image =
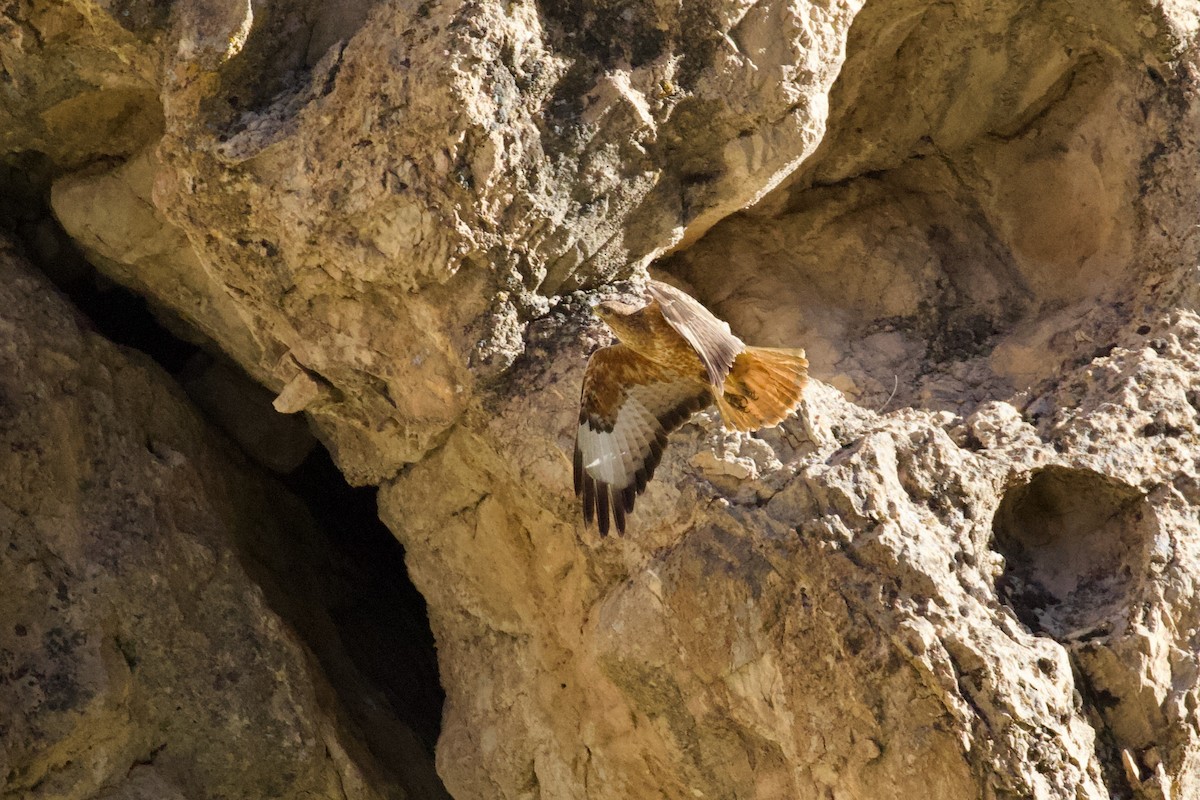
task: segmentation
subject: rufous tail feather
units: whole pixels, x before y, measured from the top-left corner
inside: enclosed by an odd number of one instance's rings
[[[803,349],[786,349],[747,347],[735,359],[716,401],[726,427],[742,431],[750,431],[777,425],[795,411],[800,404],[803,390],[807,382],[808,363]]]

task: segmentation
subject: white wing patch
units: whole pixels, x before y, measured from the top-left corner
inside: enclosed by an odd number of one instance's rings
[[[683,380],[631,385],[626,387],[611,428],[584,408],[576,437],[575,460],[576,491],[583,499],[585,523],[596,519],[601,535],[609,533],[610,515],[619,532],[624,532],[626,514],[633,510],[635,499],[645,488],[660,460],[667,441],[667,434],[688,419],[691,414],[712,402],[711,391],[694,381]]]
[[[636,472],[641,466],[650,444],[660,426],[655,416],[649,412],[637,397],[630,393],[619,411],[616,422],[611,431],[593,430],[586,421],[579,429],[579,444],[582,454],[584,468],[593,479],[617,487],[624,487],[633,482]]]

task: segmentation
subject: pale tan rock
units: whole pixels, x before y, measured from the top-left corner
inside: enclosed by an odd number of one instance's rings
[[[302,411],[309,406],[322,395],[321,386],[305,372],[299,371],[272,402],[276,411],[285,414],[292,414]]]
[[[541,8],[535,3],[396,3],[369,15],[361,3],[344,15],[313,6],[308,16],[233,1],[197,0],[182,4],[159,49],[166,134],[147,161],[154,166],[149,207],[91,202],[109,193],[147,199],[146,184],[123,165],[111,174],[65,177],[55,191],[55,208],[65,226],[111,262],[104,269],[182,314],[276,392],[291,378],[275,369],[283,352],[307,352],[303,365],[337,391],[340,400],[310,411],[347,473],[356,481],[379,481],[433,448],[464,413],[480,379],[492,380],[521,353],[523,324],[547,311],[548,299],[565,288],[623,275],[757,199],[787,176],[821,139],[830,87],[857,3],[820,4],[788,0],[686,11],[675,4]],[[134,271],[105,251],[122,243],[131,224],[151,223],[164,233]]]
[[[569,465],[573,377],[547,366],[399,480],[382,500],[385,516],[409,549],[411,570],[430,600],[450,698],[438,767],[457,797],[520,796],[535,786],[547,796],[595,797],[664,796],[855,797],[1109,797],[1128,792],[1120,751],[1138,754],[1138,791],[1154,796],[1151,779],[1185,797],[1195,783],[1194,657],[1176,633],[1195,624],[1157,616],[1195,613],[1187,566],[1172,574],[1182,515],[1179,499],[1156,485],[1192,485],[1195,411],[1184,407],[1195,361],[1189,318],[1154,324],[1158,347],[1104,350],[1144,338],[1132,309],[1171,306],[1170,292],[1147,293],[1141,274],[1189,274],[1197,256],[1192,223],[1173,206],[1196,185],[1190,133],[1176,144],[1178,179],[1148,190],[1138,177],[1168,129],[1195,124],[1194,99],[1178,117],[1146,72],[1103,57],[1071,63],[1057,37],[1076,37],[1080,49],[1131,45],[1117,21],[1089,31],[984,13],[1023,53],[1003,64],[975,48],[943,65],[919,45],[936,39],[939,53],[957,54],[976,35],[971,12],[938,8],[902,29],[913,38],[898,69],[921,68],[955,90],[917,89],[930,112],[860,95],[836,110],[872,127],[836,138],[792,186],[751,214],[720,225],[669,264],[751,342],[806,344],[818,376],[856,389],[875,406],[924,404],[972,413],[969,419],[908,409],[878,418],[815,386],[806,418],[766,436],[778,466],[724,485],[737,457],[709,443],[703,416],[676,437],[626,540],[597,542],[571,520]],[[905,83],[870,31],[901,16],[880,6],[848,61],[882,65],[871,91],[893,93]],[[919,152],[837,171],[839,147],[865,160],[879,141]],[[1024,98],[988,100],[1031,62]],[[847,88],[868,78],[843,72]]]
[[[110,277],[150,298],[156,306],[184,319],[208,340],[216,340],[245,362],[262,351],[251,326],[225,288],[216,282],[183,232],[167,223],[152,203],[153,185],[161,166],[152,151],[142,151],[114,170],[96,175],[69,176],[55,183],[50,198],[55,217],[94,263]]]

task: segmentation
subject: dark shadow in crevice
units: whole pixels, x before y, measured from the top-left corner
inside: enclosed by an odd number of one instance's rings
[[[444,694],[439,679],[434,638],[429,625],[425,600],[408,578],[404,549],[378,517],[376,487],[350,487],[324,448],[316,448],[300,467],[282,479],[285,486],[301,498],[322,498],[307,505],[344,566],[353,589],[328,609],[346,651],[364,676],[386,695],[397,717],[416,733],[432,757],[439,733]]]
[[[10,156],[0,161],[0,233],[7,234],[24,258],[43,272],[83,316],[85,325],[114,343],[141,351],[149,356],[174,377],[200,348],[169,334],[155,317],[145,299],[107,279],[96,270],[54,217],[49,204],[51,182],[57,177],[55,165],[43,154],[30,152]]]
[[[996,583],[1001,600],[1030,631],[1055,639],[1067,652],[1086,719],[1096,732],[1095,752],[1107,789],[1114,798],[1134,797],[1122,754],[1142,752],[1157,731],[1167,728],[1155,701],[1146,702],[1139,662],[1127,658],[1141,649],[1130,628],[1153,585],[1149,554],[1160,524],[1141,490],[1116,479],[1088,469],[1053,466],[1033,471],[1026,480],[1007,489],[994,517],[992,549],[1004,556],[1006,567]]]
[[[1104,717],[1120,702],[1111,695],[1094,687],[1088,674],[1079,664],[1075,654],[1071,653],[1071,664],[1073,680],[1082,700],[1088,722],[1096,733],[1094,749],[1101,771],[1102,780],[1111,800],[1132,800],[1135,795],[1121,758],[1122,744]]]

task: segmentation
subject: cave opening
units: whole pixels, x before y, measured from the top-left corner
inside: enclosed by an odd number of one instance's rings
[[[993,548],[1005,558],[1005,568],[996,585],[1003,600],[1029,629],[1062,641],[1103,636],[1111,632],[1134,601],[1145,575],[1148,543],[1153,539],[1153,520],[1144,503],[1144,495],[1135,488],[1091,470],[1053,466],[1034,471],[1026,481],[1011,488],[1004,494],[993,521]]]
[[[49,159],[33,152],[0,160],[0,233],[68,298],[89,327],[112,342],[148,355],[177,382],[196,408],[244,458],[257,464],[282,494],[297,499],[309,523],[288,531],[296,540],[268,541],[242,535],[239,556],[271,605],[314,654],[353,727],[373,754],[415,797],[449,797],[432,767],[445,696],[439,679],[435,644],[424,599],[408,577],[403,547],[377,515],[376,487],[350,487],[328,452],[314,437],[302,417],[278,414],[271,405],[273,396],[199,334],[193,334],[167,310],[153,307],[145,298],[105,277],[80,250],[52,214],[48,195],[56,171]],[[286,518],[277,527],[288,530]]]

